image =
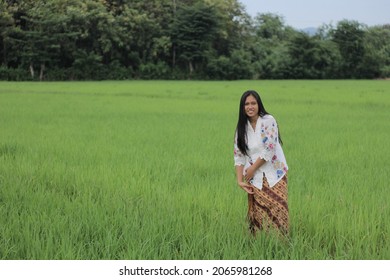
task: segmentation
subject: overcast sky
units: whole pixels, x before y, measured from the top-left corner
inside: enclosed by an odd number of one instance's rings
[[[246,10],[252,17],[259,13],[265,13],[269,12],[283,16],[285,24],[299,29],[309,27],[318,27],[324,23],[336,25],[338,21],[345,19],[351,20],[355,20],[359,22],[370,26],[374,25],[390,23],[390,0],[267,0],[238,0],[246,6]]]

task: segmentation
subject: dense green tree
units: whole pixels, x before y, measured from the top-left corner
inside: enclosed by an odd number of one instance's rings
[[[359,68],[359,71],[363,77],[369,78],[384,77],[390,77],[390,25],[386,26],[377,26],[369,28],[366,30],[363,42],[364,44],[365,53]]]
[[[25,21],[21,17],[25,14],[23,8],[28,5],[29,1],[23,4],[17,4],[18,1],[0,1],[0,44],[1,42],[0,51],[1,55],[0,58],[1,64],[6,67],[17,67],[21,63],[20,58],[20,53],[19,42],[22,36],[22,27],[25,26]]]
[[[251,79],[254,74],[254,70],[251,61],[252,56],[251,53],[243,49],[237,49],[232,52],[230,58],[222,55],[217,58],[211,58],[207,66],[206,72],[209,78],[214,79],[226,79],[230,80],[241,79]]]
[[[191,6],[182,6],[177,10],[177,14],[174,22],[172,26],[172,35],[173,43],[176,47],[178,60],[184,63],[188,66],[189,77],[191,77],[196,67],[200,66],[203,62],[207,61],[207,52],[211,51],[213,36],[216,32],[217,21],[215,9],[213,7],[201,2],[199,2]]]
[[[215,8],[217,20],[217,29],[213,41],[213,47],[216,56],[230,56],[233,51],[239,49],[249,49],[251,24],[251,20],[249,16],[245,11],[243,6],[238,0],[207,0],[206,3],[208,3]]]
[[[56,5],[55,1],[41,1],[38,9],[34,7],[26,11],[26,15],[21,17],[26,23],[26,29],[25,29],[19,45],[21,50],[22,65],[29,67],[32,78],[35,76],[35,68],[39,67],[40,71],[39,78],[41,81],[44,77],[45,71],[48,64],[53,63],[59,58],[59,51],[60,47],[59,43],[63,35],[59,28],[62,18],[56,13],[56,9],[53,9],[53,5]],[[55,11],[54,14],[50,11]]]
[[[212,49],[208,54],[206,73],[208,78],[215,79],[249,79],[253,78],[252,55],[250,51],[251,41],[251,19],[240,2],[236,0],[207,0],[206,2],[213,6],[216,11],[218,21],[215,35],[213,36]]]
[[[333,32],[333,40],[338,46],[340,53],[342,57],[342,62],[340,66],[340,78],[363,78],[362,73],[360,73],[359,68],[360,64],[362,63],[365,52],[364,45],[364,32],[363,27],[359,22],[353,21],[343,20],[338,23],[336,28]]]
[[[290,63],[289,68],[290,69],[289,78],[307,79],[314,79],[333,78],[335,69],[337,69],[340,56],[335,46],[330,46],[331,42],[327,42],[319,40],[318,37],[312,37],[302,32],[299,33],[290,41],[289,46]]]
[[[268,40],[279,41],[283,40],[286,36],[285,35],[285,24],[283,19],[281,16],[269,13],[259,14],[255,17],[254,22],[255,31],[258,38],[259,37]]]
[[[0,2],[0,61],[0,65],[3,65],[8,66],[8,54],[7,56],[8,50],[10,37],[10,33],[12,33],[14,28],[15,28],[15,21],[8,5],[7,6],[5,2]]]
[[[288,54],[288,42],[298,32],[290,27],[285,25],[284,20],[281,16],[267,13],[265,14],[259,14],[254,18],[252,36],[251,49],[253,53],[253,60],[255,75],[256,78],[268,79],[277,78],[277,79],[290,77],[290,72],[289,68],[290,58]]]
[[[390,76],[390,29],[388,25],[369,28],[355,21],[342,20],[335,26],[323,25],[315,36],[306,35],[285,24],[282,16],[268,13],[250,17],[239,0],[83,0],[1,0],[0,5],[0,79],[20,80],[31,79],[63,80],[74,79],[179,79],[190,78],[213,79],[350,78],[374,78]]]

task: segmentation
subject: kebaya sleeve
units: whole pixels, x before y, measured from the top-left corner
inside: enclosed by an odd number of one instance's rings
[[[235,135],[234,142],[234,158],[235,166],[239,166],[241,165],[245,166],[246,162],[246,158],[245,157],[240,150],[237,145],[237,135]]]
[[[261,133],[262,149],[260,153],[260,157],[266,161],[268,161],[272,160],[275,155],[275,151],[279,136],[278,135],[278,129],[276,121],[272,116],[270,116],[262,123],[261,128]]]

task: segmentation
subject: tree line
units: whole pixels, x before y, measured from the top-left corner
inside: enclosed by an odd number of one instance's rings
[[[282,16],[274,14],[259,14],[254,17],[249,16],[244,7],[238,0],[147,0],[26,0],[20,1],[0,0],[0,80],[82,80],[123,79],[220,79],[228,80],[241,79],[324,79],[379,78],[390,77],[390,24],[370,27],[353,20],[339,21],[336,26],[324,24],[315,35],[309,35],[285,24]]]

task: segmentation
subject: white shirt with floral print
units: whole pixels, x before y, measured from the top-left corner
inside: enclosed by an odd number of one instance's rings
[[[235,166],[244,165],[244,172],[249,167],[260,157],[266,161],[255,173],[253,179],[249,182],[256,187],[262,190],[263,174],[264,174],[268,182],[270,187],[272,187],[287,173],[288,167],[282,148],[278,140],[278,129],[276,121],[274,117],[270,115],[266,115],[258,118],[255,129],[255,131],[248,121],[246,134],[247,136],[248,154],[247,156],[242,154],[237,145],[237,134],[234,143],[234,158]]]

